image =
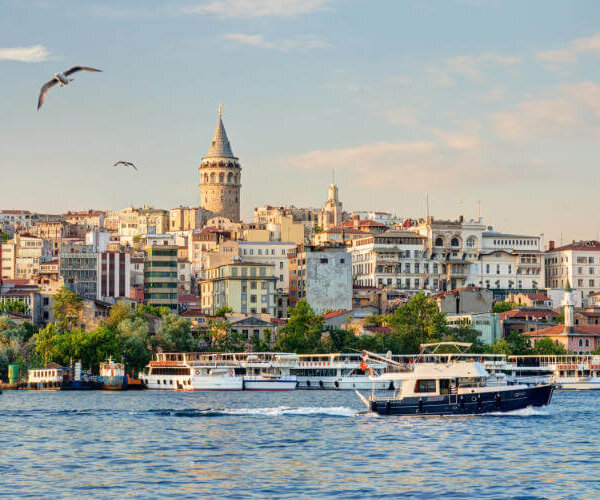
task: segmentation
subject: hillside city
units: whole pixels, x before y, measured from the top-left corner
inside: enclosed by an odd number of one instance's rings
[[[90,210],[54,214],[34,213],[25,209],[0,209],[1,248],[0,305],[4,330],[27,324],[31,330],[20,341],[39,331],[36,353],[45,362],[58,356],[42,356],[43,334],[56,340],[60,331],[77,330],[78,335],[96,331],[113,321],[124,332],[121,322],[128,321],[131,332],[142,318],[147,332],[157,335],[151,349],[283,349],[303,351],[318,348],[291,342],[291,322],[305,319],[318,343],[329,333],[331,338],[343,331],[350,343],[328,343],[330,349],[366,345],[382,348],[403,348],[384,341],[400,323],[403,309],[436,306],[427,321],[444,323],[433,334],[430,329],[420,340],[441,334],[446,338],[459,331],[475,340],[482,350],[507,343],[524,342],[531,348],[539,344],[549,351],[588,353],[598,349],[600,340],[600,241],[579,241],[560,246],[539,236],[497,232],[481,219],[400,218],[387,211],[345,211],[335,181],[328,188],[323,208],[263,205],[255,208],[253,222],[243,222],[240,216],[242,164],[234,154],[220,114],[214,136],[199,166],[200,206],[165,209],[129,206],[118,211]],[[236,341],[218,345],[217,330]],[[5,353],[3,363],[8,364],[20,355],[15,347],[12,355]],[[169,344],[167,331],[185,332]],[[280,332],[286,332],[287,340],[278,342]],[[108,353],[118,356],[121,345]],[[144,367],[146,353],[136,366]]]

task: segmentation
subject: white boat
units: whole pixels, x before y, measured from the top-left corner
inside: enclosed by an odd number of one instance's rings
[[[535,367],[541,369],[546,369],[552,373],[552,382],[556,385],[557,389],[566,390],[600,390],[600,356],[596,355],[557,355],[555,356],[515,356],[509,357],[509,361],[514,363],[522,367]]]
[[[192,380],[191,387],[187,386],[184,390],[189,391],[239,391],[244,389],[244,380],[243,376],[237,375],[234,367],[207,366],[197,365],[192,365]]]
[[[186,353],[157,353],[146,367],[146,372],[141,377],[148,389],[155,390],[173,390],[178,389],[191,388],[192,384],[192,373],[191,368],[187,362]]]
[[[329,354],[316,354],[298,355],[297,364],[290,372],[298,377],[298,389],[357,390],[370,390],[373,384],[368,375],[371,370],[375,376],[383,375],[387,366],[385,362],[377,361],[369,362],[367,371],[362,369],[362,354],[348,354],[333,353]],[[394,389],[393,382],[387,381],[377,382],[377,390]]]
[[[297,362],[297,356],[293,354],[265,353],[255,354],[251,353],[246,355],[244,360],[240,362],[240,366],[245,370],[244,381],[244,390],[253,391],[288,391],[295,390],[298,382],[296,375],[291,374],[291,371]]]

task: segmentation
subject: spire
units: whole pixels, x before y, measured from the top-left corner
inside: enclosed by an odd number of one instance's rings
[[[235,158],[230,145],[222,120],[222,106],[219,102],[219,114],[217,126],[206,157],[227,158]]]

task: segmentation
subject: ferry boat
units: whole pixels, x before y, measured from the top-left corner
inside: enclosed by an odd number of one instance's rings
[[[76,362],[73,367],[63,367],[53,363],[50,367],[28,370],[28,379],[27,388],[31,390],[94,390],[101,389],[102,385],[99,381],[82,370],[81,362]]]
[[[495,412],[507,412],[532,407],[546,406],[550,403],[554,387],[552,384],[502,384],[495,380],[489,385],[490,375],[479,361],[421,362],[423,352],[427,349],[436,349],[442,345],[471,346],[465,343],[421,344],[421,354],[415,358],[415,362],[408,364],[387,360],[396,371],[384,374],[372,380],[398,381],[400,388],[389,396],[376,395],[375,389],[368,398],[358,391],[356,393],[371,412],[383,415],[429,415],[433,416],[454,415],[476,415]],[[365,351],[369,359],[382,361],[386,359]]]
[[[240,361],[240,366],[244,373],[244,390],[253,391],[288,391],[295,390],[298,384],[297,377],[290,372],[297,363],[297,355],[293,354],[279,353],[248,353],[243,360]]]
[[[362,354],[350,354],[333,353],[329,354],[316,354],[298,355],[296,364],[290,372],[298,378],[298,389],[357,390],[369,390],[373,384],[368,371],[364,369]],[[373,376],[381,376],[385,371],[388,365],[383,362],[374,362],[369,365],[373,372]],[[394,389],[393,381],[380,381],[376,383],[376,390]]]
[[[173,390],[182,391],[221,391],[244,390],[244,377],[238,373],[239,363],[233,363],[220,359],[218,354],[184,353],[158,353],[148,365],[146,374],[142,375],[142,379],[149,389]]]
[[[98,380],[102,385],[102,390],[124,390],[127,386],[127,377],[125,373],[125,369],[123,363],[117,363],[110,357],[108,361],[100,364],[99,376]]]
[[[534,356],[512,356],[508,359],[519,367],[543,370],[547,370],[552,373],[552,381],[560,390],[600,390],[600,355],[572,355]]]

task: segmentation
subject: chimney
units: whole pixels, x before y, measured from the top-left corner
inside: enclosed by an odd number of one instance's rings
[[[464,216],[462,215],[461,214],[458,218],[458,222],[461,223],[463,223],[464,219]]]
[[[360,226],[360,219],[359,215],[354,215],[353,218],[353,224],[354,228],[358,229]]]
[[[555,248],[555,242],[556,241],[552,240],[550,241],[549,242],[549,250],[554,250]]]

